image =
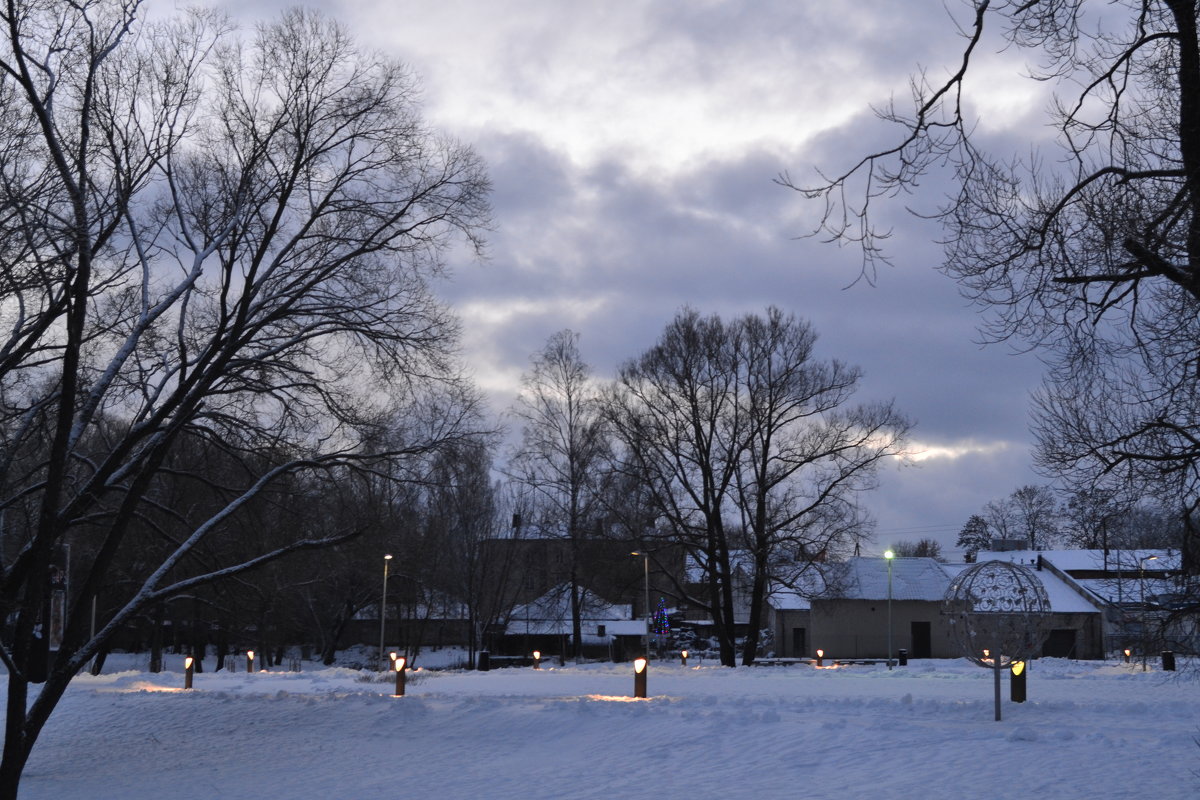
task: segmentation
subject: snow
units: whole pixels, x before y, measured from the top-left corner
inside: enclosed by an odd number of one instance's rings
[[[847,560],[844,565],[832,565],[848,571],[844,589],[840,595],[856,599],[881,600],[891,597],[897,600],[912,600],[941,601],[950,582],[950,576],[939,562],[930,558],[916,557],[910,558],[898,557],[891,559],[891,576],[889,593],[889,560],[885,558],[856,557]]]
[[[20,799],[209,797],[502,799],[679,797],[687,800],[794,797],[865,798],[1074,798],[1133,795],[1165,800],[1199,797],[1200,664],[1180,659],[1181,672],[1142,671],[1139,664],[1042,659],[1033,663],[1028,679],[1029,703],[1011,704],[1004,686],[1003,722],[993,721],[992,673],[961,660],[920,660],[890,671],[883,665],[822,669],[806,666],[722,668],[709,663],[652,662],[648,676],[649,699],[634,701],[631,664],[604,664],[481,672],[417,670],[409,674],[406,697],[394,697],[391,675],[304,664],[304,671],[196,673],[192,692],[182,690],[181,657],[173,656],[167,673],[151,674],[136,669],[76,678],[42,735],[23,779]],[[135,666],[142,659],[113,655],[111,668]]]

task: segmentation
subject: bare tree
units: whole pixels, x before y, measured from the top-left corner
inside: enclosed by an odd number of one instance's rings
[[[543,535],[566,539],[567,544],[573,654],[577,661],[582,655],[580,560],[580,541],[595,529],[601,518],[604,472],[610,451],[607,424],[602,412],[599,392],[578,349],[578,335],[566,329],[551,336],[542,350],[532,358],[531,368],[522,378],[522,391],[512,412],[522,425],[522,442],[509,463],[509,475],[530,492],[536,523]]]
[[[888,404],[847,405],[861,376],[857,369],[813,357],[816,335],[808,324],[772,308],[764,316],[748,315],[731,323],[685,310],[669,324],[658,344],[620,370],[610,411],[623,446],[624,470],[641,478],[666,523],[662,531],[670,541],[686,548],[706,575],[704,594],[678,587],[682,599],[712,614],[723,665],[735,664],[734,617],[735,572],[740,567],[748,574],[749,631],[742,657],[746,664],[754,660],[762,608],[773,582],[795,584],[812,562],[832,555],[864,521],[854,501],[858,493],[871,487],[875,468],[886,456],[899,454],[910,424]]]
[[[1046,486],[1026,485],[1015,490],[1004,499],[987,503],[983,509],[990,528],[1004,539],[1022,539],[1028,543],[1029,549],[1034,550],[1048,546],[1057,540],[1059,523],[1057,499],[1052,489]]]
[[[300,530],[293,540],[231,564],[195,559],[202,542],[221,535],[247,504],[288,475],[372,468],[463,436],[465,420],[453,357],[456,324],[427,291],[447,243],[462,235],[475,246],[487,213],[487,180],[473,152],[425,129],[413,103],[415,81],[401,65],[358,50],[339,27],[311,13],[291,11],[242,42],[216,13],[196,12],[158,24],[143,23],[137,1],[92,0],[70,5],[7,3],[0,11],[4,39],[0,49],[0,288],[5,335],[0,340],[0,507],[23,514],[25,525],[5,524],[0,606],[7,620],[0,655],[9,675],[0,797],[13,799],[30,750],[69,682],[110,635],[145,608],[285,553],[338,539],[328,531]],[[146,563],[95,636],[89,633],[90,600],[127,547],[175,448],[188,437],[206,439],[242,466],[237,484],[220,486],[223,503],[202,518],[179,517],[160,559]],[[41,688],[34,691],[46,586],[56,551],[73,540],[89,540],[96,556],[70,579],[70,603]],[[267,463],[253,455],[267,448],[287,458]],[[180,475],[204,483],[203,471],[182,465]],[[434,415],[395,413],[421,407],[442,409]]]
[[[945,227],[945,272],[954,277],[968,296],[992,310],[986,333],[993,338],[1020,337],[1041,350],[1051,369],[1039,407],[1040,464],[1052,473],[1085,473],[1074,485],[1085,488],[1113,472],[1147,490],[1168,482],[1183,519],[1192,519],[1200,499],[1200,417],[1197,413],[1200,284],[1200,12],[1192,0],[1124,0],[1103,5],[1074,0],[974,0],[961,60],[943,81],[931,82],[923,70],[912,82],[912,110],[889,107],[882,115],[901,129],[894,146],[868,154],[827,180],[801,185],[784,176],[781,181],[827,203],[819,227],[839,240],[861,243],[867,279],[884,253],[871,213],[879,200],[912,189],[931,169],[946,168],[957,178],[957,188],[938,214]],[[1053,94],[1047,121],[1056,135],[1053,154],[988,154],[978,147],[967,82],[986,31],[993,27],[1035,67],[1030,76]],[[1200,566],[1194,533],[1184,557],[1190,571]]]
[[[938,561],[944,561],[941,544],[937,540],[930,538],[922,538],[914,542],[903,540],[895,542],[891,547],[896,557],[912,557],[931,558]]]
[[[427,531],[427,558],[412,559],[416,585],[426,587],[426,597],[465,613],[468,626],[468,660],[472,665],[480,645],[480,634],[495,612],[486,590],[499,582],[499,573],[507,567],[496,559],[496,551],[487,547],[489,541],[497,538],[502,530],[497,486],[492,483],[492,441],[481,436],[477,441],[467,442],[438,454],[417,504],[419,509],[417,524]]]
[[[620,368],[607,409],[622,447],[620,470],[645,486],[650,502],[662,517],[656,532],[683,546],[704,573],[704,593],[690,593],[685,585],[675,586],[680,599],[711,614],[722,665],[735,666],[733,575],[727,517],[736,514],[729,497],[744,444],[741,416],[736,413],[737,375],[726,327],[717,316],[704,318],[691,309],[677,315],[654,346]]]
[[[820,361],[813,354],[817,336],[811,325],[772,307],[762,316],[749,314],[734,322],[731,338],[737,347],[738,407],[745,438],[732,485],[753,566],[748,629],[742,662],[754,662],[765,601],[773,583],[798,587],[814,561],[832,557],[864,522],[856,502],[860,492],[873,488],[876,468],[888,456],[900,456],[911,423],[887,403],[850,406],[862,371],[837,361]]]

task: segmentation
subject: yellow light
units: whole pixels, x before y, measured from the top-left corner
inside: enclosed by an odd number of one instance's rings
[[[824,654],[824,652],[822,649],[818,649],[816,652],[818,658],[822,658]]]
[[[1123,652],[1126,657],[1130,656],[1131,654],[1131,649],[1127,648],[1125,648]]]
[[[191,669],[193,665],[194,661],[193,657],[189,656],[184,659],[184,663],[185,669]]]
[[[406,661],[406,658],[402,657],[397,657],[394,662],[394,667],[395,671],[399,672],[404,670]]]
[[[534,651],[533,652],[533,658],[536,660],[540,660],[541,656],[541,655],[540,651],[536,650]]]
[[[986,658],[990,657],[990,650],[985,648],[982,652],[984,657]]]
[[[686,650],[682,650],[681,655],[682,657],[686,659],[689,655],[689,651],[685,649]]]
[[[254,651],[250,650],[248,651],[247,652],[247,658],[251,661],[253,661],[255,656]]]
[[[1011,664],[1012,674],[1016,676],[1021,675],[1024,669],[1025,665],[1024,661],[1016,661]]]
[[[640,673],[644,671],[647,665],[647,660],[644,658],[636,658],[634,662],[635,673]]]

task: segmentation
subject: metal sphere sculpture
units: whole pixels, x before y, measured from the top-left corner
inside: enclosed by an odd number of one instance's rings
[[[993,560],[972,565],[952,580],[943,598],[942,613],[948,616],[950,635],[957,643],[965,657],[981,667],[1006,667],[1014,661],[1025,661],[1038,653],[1046,634],[1043,621],[1050,608],[1049,600],[1042,582],[1033,571],[1024,566],[1004,561]]]

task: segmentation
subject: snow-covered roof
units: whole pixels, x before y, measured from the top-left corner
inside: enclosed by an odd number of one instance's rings
[[[778,610],[811,610],[811,599],[792,588],[781,587],[772,591],[769,600],[770,606]]]
[[[1144,549],[1122,550],[1110,548],[1107,554],[1101,549],[1043,550],[1039,551],[1025,550],[995,552],[982,550],[977,557],[977,561],[1002,560],[1031,566],[1035,565],[1039,556],[1060,570],[1068,572],[1081,571],[1097,571],[1126,572],[1139,570],[1139,564],[1144,572],[1174,571],[1180,568],[1180,551],[1161,549]]]
[[[506,633],[516,635],[571,635],[573,627],[568,584],[562,584],[530,603],[516,606],[509,615]],[[611,604],[589,592],[584,592],[581,605],[581,619],[584,641],[590,643],[607,641],[607,637],[615,635],[646,635],[647,621],[632,619],[632,606],[627,604]],[[605,632],[602,637],[598,632],[602,626]]]
[[[895,600],[916,600],[941,601],[950,581],[950,576],[940,563],[932,558],[916,557],[912,558],[896,557],[891,560],[891,588],[890,597]],[[854,557],[839,565],[842,570],[840,575],[830,577],[831,591],[837,596],[849,599],[882,600],[889,598],[889,568],[888,559],[877,557]]]
[[[897,558],[892,559],[892,599],[899,600],[941,601],[953,577],[971,564],[944,564],[929,558]],[[823,595],[830,598],[861,600],[886,600],[888,596],[887,560],[882,558],[860,557],[822,567],[828,578],[829,588]],[[1035,573],[1045,587],[1052,611],[1059,613],[1096,613],[1098,606],[1066,581],[1046,569]],[[778,610],[803,610],[811,608],[811,592],[805,593],[780,587],[772,593],[770,604]]]
[[[691,583],[703,583],[707,578],[707,572],[694,553],[688,552],[685,557],[684,570],[686,580]],[[735,573],[739,571],[749,574],[753,572],[753,556],[748,550],[729,550],[730,570]]]

